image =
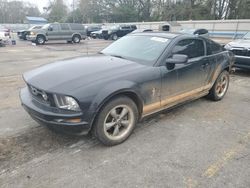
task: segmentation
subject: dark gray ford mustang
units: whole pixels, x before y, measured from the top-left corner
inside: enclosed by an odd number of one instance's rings
[[[165,33],[146,32],[127,35],[113,43],[98,54],[94,56],[77,58],[49,64],[24,74],[23,77],[28,86],[21,90],[20,95],[23,106],[32,117],[39,122],[55,128],[59,127],[68,133],[81,134],[86,134],[91,131],[101,142],[107,145],[115,145],[120,143],[127,139],[135,127],[136,123],[144,117],[164,109],[169,108],[200,97],[208,95],[213,100],[217,101],[222,99],[226,93],[229,85],[229,74],[232,64],[229,52],[224,50],[220,45],[209,39],[191,35]]]

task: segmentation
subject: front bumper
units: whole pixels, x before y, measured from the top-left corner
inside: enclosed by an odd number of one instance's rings
[[[61,129],[63,132],[76,135],[84,135],[88,133],[91,128],[90,124],[86,121],[82,121],[82,116],[83,116],[82,112],[73,112],[65,110],[58,110],[57,108],[46,105],[39,102],[35,99],[32,96],[29,91],[27,87],[22,89],[20,93],[20,97],[22,105],[24,108],[34,120],[41,124],[50,126],[57,129]]]
[[[237,67],[242,68],[246,68],[250,69],[250,56],[240,56],[236,55],[235,57],[235,61],[234,66]]]
[[[36,36],[34,35],[27,35],[26,38],[28,41],[35,41],[36,40]]]

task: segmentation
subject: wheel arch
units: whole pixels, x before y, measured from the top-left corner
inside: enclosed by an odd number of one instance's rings
[[[138,91],[136,91],[136,89],[129,87],[131,88],[126,87],[128,88],[122,88],[113,90],[108,92],[108,93],[104,91],[105,89],[99,92],[99,94],[93,101],[89,109],[89,111],[93,112],[94,115],[92,116],[91,121],[91,128],[95,122],[96,118],[100,112],[103,107],[111,100],[117,97],[121,96],[125,96],[131,99],[136,105],[138,109],[139,117],[140,120],[142,114],[143,108],[143,102],[142,97]]]
[[[38,33],[36,36],[36,38],[39,36],[45,37],[44,38],[47,42],[47,38],[46,35],[42,33]]]
[[[80,33],[73,33],[71,37],[73,38],[76,34],[77,35],[81,38],[79,39],[82,39],[82,37]]]
[[[102,108],[106,104],[111,100],[117,97],[121,96],[125,96],[129,98],[136,104],[139,114],[139,116],[141,116],[143,108],[143,104],[142,100],[136,92],[128,89],[123,89],[125,90],[118,91],[114,93],[113,93],[105,98],[100,105],[98,109],[98,113]]]

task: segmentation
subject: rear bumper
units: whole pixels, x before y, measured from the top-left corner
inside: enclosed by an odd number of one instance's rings
[[[234,66],[237,67],[242,68],[246,68],[250,69],[250,57],[246,56],[237,56],[236,54],[235,59],[235,61]]]
[[[20,93],[20,97],[22,105],[32,118],[38,122],[38,123],[60,129],[64,132],[71,134],[78,135],[84,135],[88,133],[91,127],[89,123],[84,121],[81,121],[82,117],[82,113],[78,112],[74,113],[70,112],[67,113],[66,111],[58,113],[59,112],[55,112],[55,108],[53,107],[44,106],[33,99],[27,88],[23,88]],[[79,118],[81,120],[78,122]]]

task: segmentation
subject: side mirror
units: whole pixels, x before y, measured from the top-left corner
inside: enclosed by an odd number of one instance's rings
[[[53,27],[49,27],[48,30],[49,31],[53,31]]]
[[[166,64],[184,64],[188,62],[188,56],[187,55],[179,54],[174,54],[172,58],[169,58],[166,60]]]

